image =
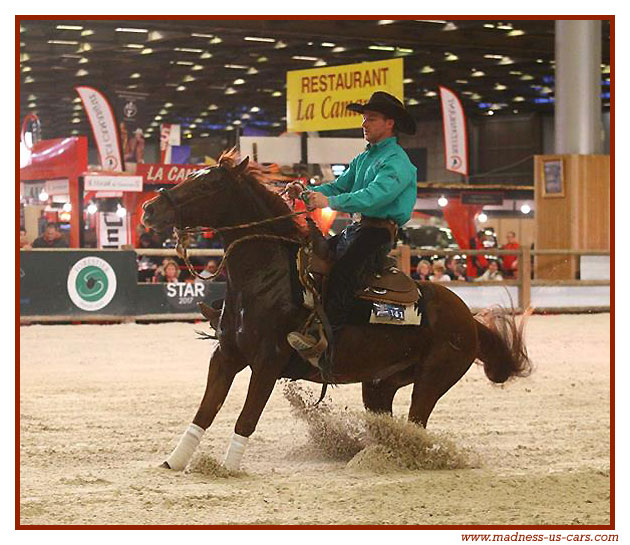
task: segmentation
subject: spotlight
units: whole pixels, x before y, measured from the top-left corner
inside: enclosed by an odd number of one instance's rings
[[[483,212],[479,214],[477,220],[481,223],[485,223],[488,219],[487,215]]]
[[[93,215],[98,211],[98,207],[92,202],[87,206],[87,210],[88,214]]]
[[[527,204],[523,204],[520,209],[523,214],[527,214],[531,211],[531,207]]]
[[[48,193],[44,190],[42,190],[39,194],[39,200],[43,202],[48,200],[49,196]]]
[[[122,218],[126,216],[127,212],[125,208],[122,206],[118,205],[116,212],[116,214],[117,216]]]
[[[71,203],[67,202],[65,203],[64,203],[62,208],[64,212],[71,212],[72,208],[72,207]]]
[[[443,196],[442,196],[437,200],[438,204],[440,207],[444,207],[447,206],[448,202],[448,200]]]

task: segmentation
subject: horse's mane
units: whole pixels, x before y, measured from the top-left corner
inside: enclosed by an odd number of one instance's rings
[[[256,195],[274,217],[290,214],[292,211],[282,197],[274,191],[272,184],[273,177],[269,169],[250,160],[242,176],[243,181],[249,184]],[[230,168],[234,168],[240,163],[241,159],[239,152],[234,148],[222,152],[218,160],[218,165]],[[290,228],[291,234],[305,235],[305,230],[301,224],[297,222],[295,218],[291,218]],[[283,228],[289,224],[289,220],[281,222]]]

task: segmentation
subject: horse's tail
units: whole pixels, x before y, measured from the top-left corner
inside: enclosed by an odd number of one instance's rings
[[[479,345],[477,358],[483,362],[485,374],[493,383],[503,383],[513,377],[526,377],[532,372],[532,366],[524,341],[523,332],[526,321],[533,309],[528,309],[524,314],[521,322],[517,325],[514,312],[501,307],[495,307],[485,310],[475,316]]]

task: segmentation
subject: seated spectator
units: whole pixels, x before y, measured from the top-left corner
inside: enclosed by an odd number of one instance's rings
[[[488,261],[488,267],[486,271],[479,277],[474,280],[476,281],[500,281],[504,279],[499,269],[499,261],[492,259]]]
[[[218,281],[225,281],[225,276],[223,270],[218,276],[214,276],[217,272],[219,268],[219,262],[215,259],[210,258],[206,264],[203,270],[201,271],[200,276],[211,281],[215,280]]]
[[[452,256],[446,258],[445,263],[445,274],[452,280],[458,280],[465,281],[466,279],[458,270],[458,262],[456,258]]]
[[[517,276],[518,262],[518,255],[514,254],[515,255],[503,255],[503,270],[508,278]],[[511,231],[506,233],[507,243],[500,248],[506,250],[518,249],[520,246],[516,238],[515,232]]]
[[[451,278],[445,274],[445,267],[443,261],[435,261],[433,264],[433,274],[429,278],[430,281],[435,282],[450,282]]]
[[[431,267],[431,263],[425,259],[421,259],[418,263],[415,270],[411,275],[411,277],[417,280],[424,281],[428,281],[430,276],[432,272]]]
[[[162,266],[157,269],[155,278],[154,282],[169,283],[174,283],[178,282],[180,273],[180,269],[178,265],[175,260],[169,259],[165,259]]]
[[[156,270],[159,264],[159,257],[142,255],[138,255],[137,259],[138,269],[138,282],[150,282],[155,275]],[[139,239],[138,248],[142,249],[151,248],[158,248],[159,246],[153,239],[149,233],[146,232],[141,234]]]
[[[53,223],[48,223],[45,228],[44,233],[33,241],[32,248],[67,248],[68,245],[59,230],[58,226]]]
[[[27,234],[26,230],[22,227],[20,229],[20,249],[27,250],[31,249],[32,247],[27,238]]]

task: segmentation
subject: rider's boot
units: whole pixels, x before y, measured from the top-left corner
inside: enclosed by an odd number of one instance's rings
[[[290,332],[287,336],[287,340],[290,346],[297,351],[300,356],[315,367],[320,368],[319,361],[321,356],[326,350],[328,346],[327,340],[320,328],[319,335],[319,339],[310,334],[297,331]]]

